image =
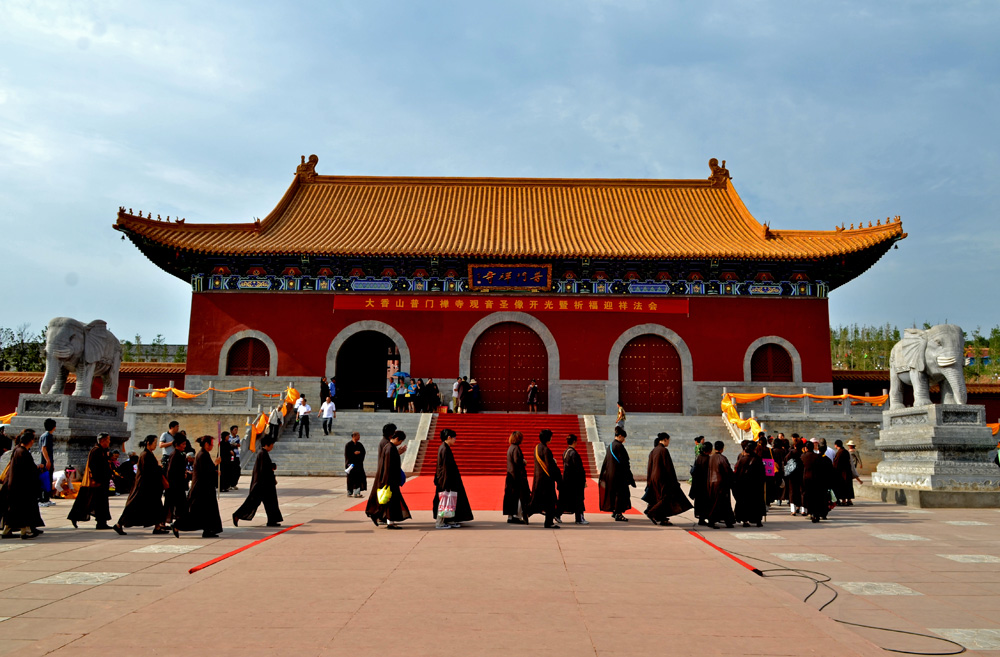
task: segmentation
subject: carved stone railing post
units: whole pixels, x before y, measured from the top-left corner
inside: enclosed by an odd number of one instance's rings
[[[254,398],[253,381],[248,381],[247,400],[247,408],[251,410],[253,409]]]
[[[768,414],[770,411],[770,397],[767,396],[768,391],[767,387],[763,387],[762,390],[765,397],[763,398],[762,411],[764,414]]]
[[[174,397],[173,390],[176,381],[170,380],[168,384],[169,390],[166,397],[166,404],[167,408],[173,408]]]
[[[126,397],[126,401],[129,405],[133,404],[138,395],[137,395],[135,387],[135,380],[130,380],[129,383],[128,393]]]
[[[209,389],[207,393],[207,404],[209,408],[215,407],[215,398],[214,381],[209,381],[208,387]]]
[[[852,407],[853,405],[850,399],[845,396],[848,395],[848,389],[842,389],[842,393],[845,397],[842,403],[844,408],[843,409],[845,415],[850,416],[852,413]]]
[[[809,398],[804,396],[802,399],[802,414],[806,416],[810,415],[810,402]],[[803,395],[808,395],[808,389],[803,387],[802,391]]]

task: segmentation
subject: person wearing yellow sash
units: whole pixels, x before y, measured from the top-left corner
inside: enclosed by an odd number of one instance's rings
[[[102,433],[97,436],[97,443],[89,453],[84,471],[81,487],[68,517],[75,529],[79,522],[88,522],[92,514],[97,523],[96,529],[101,530],[112,529],[108,522],[112,518],[109,507],[109,491],[112,475],[108,452],[110,445],[110,434]]]
[[[539,444],[534,447],[534,461],[533,482],[529,507],[531,514],[541,514],[545,516],[544,528],[558,528],[555,522],[558,516],[558,504],[556,494],[556,487],[562,480],[561,472],[548,445],[553,434],[549,429],[540,430],[539,439]]]

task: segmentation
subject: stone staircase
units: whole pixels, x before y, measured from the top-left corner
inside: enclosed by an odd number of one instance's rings
[[[409,441],[416,438],[422,415],[414,413],[369,413],[348,411],[338,413],[329,436],[323,436],[321,420],[312,417],[310,428],[310,439],[300,438],[290,425],[282,432],[271,453],[278,476],[343,476],[345,467],[344,458],[344,448],[354,430],[361,433],[361,442],[366,448],[365,469],[370,476],[374,474],[377,462],[377,447],[381,439],[383,425],[391,422],[406,433],[409,449],[416,449],[416,444]],[[248,475],[252,470],[256,455],[247,451],[247,458],[243,459],[243,472]]]
[[[726,453],[730,453],[731,460],[735,460],[736,449],[732,447],[732,438],[720,415],[712,416],[688,416],[668,414],[628,414],[625,425],[627,436],[625,445],[629,453],[633,474],[638,478],[645,478],[648,458],[656,434],[664,431],[671,435],[670,452],[679,480],[686,481],[689,477],[689,468],[695,458],[694,437],[701,435],[712,442],[721,441],[726,443]],[[607,446],[614,437],[615,415],[594,416],[599,440]],[[598,472],[603,459],[598,459]]]

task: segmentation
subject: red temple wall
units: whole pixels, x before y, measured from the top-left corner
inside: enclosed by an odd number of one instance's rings
[[[826,299],[691,297],[688,314],[628,312],[529,312],[550,330],[559,347],[562,380],[606,380],[608,375],[608,355],[615,341],[628,329],[643,323],[658,323],[676,332],[690,348],[695,381],[742,381],[744,357],[750,344],[760,337],[778,335],[793,344],[801,357],[803,382],[829,382],[831,376],[828,306]],[[410,350],[413,375],[457,368],[462,340],[475,323],[493,311],[393,310],[334,310],[334,295],[327,293],[209,292],[193,294],[187,365],[188,375],[218,375],[220,351],[228,337],[245,328],[265,333],[275,342],[278,352],[277,376],[322,376],[330,343],[342,329],[357,321],[376,319],[393,327],[403,336]]]

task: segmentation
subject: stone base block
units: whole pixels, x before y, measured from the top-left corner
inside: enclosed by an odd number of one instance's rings
[[[902,505],[914,508],[1000,508],[1000,491],[973,491],[922,490],[888,486],[870,485],[855,486],[855,495],[860,498]]]
[[[63,395],[20,394],[16,416],[12,419],[8,434],[15,435],[27,428],[34,429],[37,437],[44,432],[44,421],[51,417],[56,423],[54,453],[54,465],[59,470],[71,464],[82,471],[90,450],[96,443],[96,436],[103,432],[110,433],[112,446],[119,448],[131,437],[124,419],[124,403],[113,400],[105,400]]]

